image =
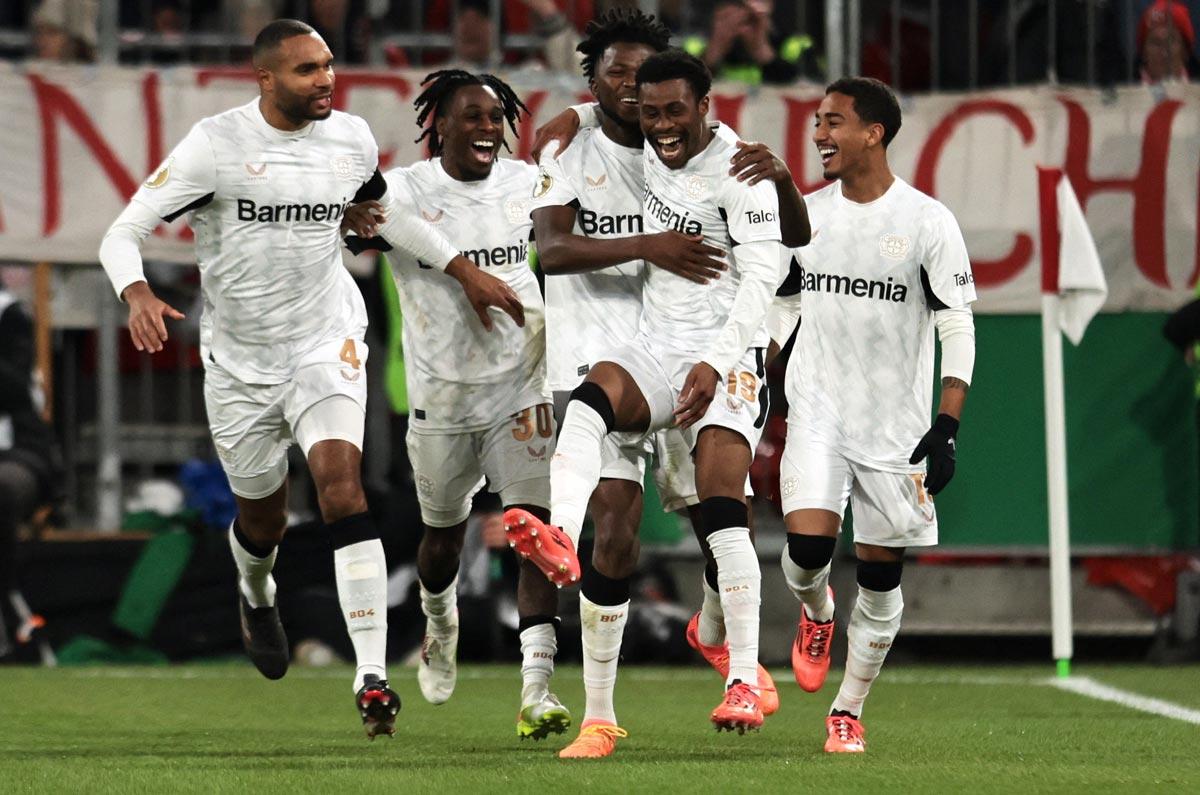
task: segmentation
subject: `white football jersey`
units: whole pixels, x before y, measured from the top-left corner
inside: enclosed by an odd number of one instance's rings
[[[392,170],[385,175],[395,206],[420,215],[477,266],[508,283],[523,302],[526,324],[522,329],[498,310],[492,310],[493,331],[485,330],[456,280],[400,251],[388,252],[400,298],[403,321],[403,340],[411,422],[416,429],[467,432],[485,429],[518,411],[549,399],[545,383],[545,308],[536,279],[528,264],[530,196],[539,171],[535,166],[511,159],[498,159],[486,180],[463,182],[448,176],[439,158]]]
[[[702,234],[705,243],[724,250],[730,267],[718,279],[702,285],[657,267],[648,269],[645,281],[642,328],[650,336],[683,353],[702,355],[711,348],[727,321],[739,283],[739,268],[732,248],[738,244],[781,240],[777,194],[773,183],[764,180],[753,187],[728,174],[739,136],[727,126],[718,122],[709,145],[680,169],[667,168],[650,145],[645,148],[643,214],[647,234],[673,229],[686,234]],[[751,347],[767,347],[768,337],[764,324],[754,337]]]
[[[360,292],[342,263],[339,229],[345,207],[376,172],[379,151],[365,120],[338,111],[295,132],[278,131],[262,117],[257,100],[198,122],[132,198],[167,221],[190,211],[189,224],[195,234],[195,251],[201,275],[204,309],[201,321],[201,345],[205,361],[214,361],[246,384],[273,384],[288,381],[301,356],[325,340],[344,338],[362,339],[368,321]]]
[[[545,282],[548,380],[552,391],[574,390],[594,363],[615,345],[631,340],[637,332],[641,311],[644,262],[636,260],[585,273],[546,275]],[[536,185],[531,210],[544,207],[572,205],[577,208],[575,234],[599,238],[618,238],[642,234],[643,149],[622,146],[609,139],[599,127],[582,128],[572,143],[558,158],[546,157]]]
[[[787,370],[786,389],[790,409],[789,422],[803,423],[853,461],[879,470],[898,472],[922,472],[924,465],[907,463],[918,441],[931,425],[935,309],[967,307],[976,297],[972,271],[962,234],[953,215],[944,205],[897,178],[883,196],[865,205],[845,199],[838,181],[805,197],[812,230],[810,245],[792,252],[800,267],[801,297],[800,328]]]

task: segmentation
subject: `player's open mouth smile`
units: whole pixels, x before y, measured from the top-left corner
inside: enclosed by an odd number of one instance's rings
[[[499,140],[492,138],[476,138],[471,140],[470,144],[470,148],[477,160],[484,164],[490,164],[495,158],[497,149],[499,145]]]
[[[311,102],[317,111],[322,112],[332,109],[332,93],[328,94],[320,95],[312,99]]]
[[[818,145],[818,151],[821,161],[824,166],[828,167],[838,151],[837,147],[826,145]]]
[[[673,160],[677,158],[682,154],[684,146],[684,137],[678,134],[658,135],[653,140],[654,144],[660,155],[663,160]]]
[[[638,109],[638,101],[636,95],[629,95],[627,96],[618,97],[618,105],[623,109]]]

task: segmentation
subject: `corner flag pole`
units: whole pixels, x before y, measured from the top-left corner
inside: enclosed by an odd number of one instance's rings
[[[1061,170],[1038,167],[1041,238],[1042,333],[1049,526],[1049,541],[1051,588],[1052,650],[1059,677],[1068,677],[1073,651],[1069,526],[1062,340],[1060,324],[1059,273],[1060,239],[1057,186],[1063,175]]]

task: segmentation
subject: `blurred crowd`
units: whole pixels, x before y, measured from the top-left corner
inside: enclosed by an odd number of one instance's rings
[[[422,67],[453,62],[476,68],[522,67],[577,74],[574,46],[589,20],[613,5],[641,5],[655,11],[676,34],[676,43],[705,60],[722,79],[750,83],[787,84],[803,79],[825,81],[825,13],[829,0],[494,0],[118,0],[120,61],[129,63],[244,62],[248,56],[248,44],[266,21],[283,15],[304,19],[319,30],[342,63],[395,67]],[[1200,10],[1199,0],[978,0],[974,23],[975,57],[971,57],[972,18],[966,1],[940,4],[934,19],[929,0],[862,0],[860,71],[909,91],[1044,82],[1051,73],[1061,82],[1100,84],[1185,81],[1198,75],[1194,21]],[[0,6],[0,41],[0,57],[90,62],[97,59],[101,0],[6,0]]]

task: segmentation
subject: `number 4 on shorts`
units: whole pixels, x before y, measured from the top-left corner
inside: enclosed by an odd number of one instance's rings
[[[357,356],[355,341],[352,339],[346,339],[340,351],[340,359],[356,370],[360,369],[361,360]]]

